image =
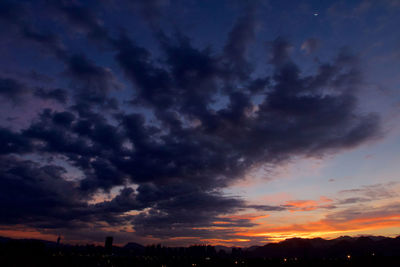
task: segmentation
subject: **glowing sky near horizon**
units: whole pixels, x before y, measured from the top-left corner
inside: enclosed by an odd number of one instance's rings
[[[307,238],[369,235],[400,236],[400,35],[398,30],[400,2],[395,0],[325,1],[210,1],[153,0],[93,1],[6,1],[0,3],[0,138],[0,236],[54,240],[60,235],[66,243],[102,243],[105,236],[112,235],[117,245],[130,241],[145,244],[185,245],[203,243],[218,245],[252,246],[297,237]]]

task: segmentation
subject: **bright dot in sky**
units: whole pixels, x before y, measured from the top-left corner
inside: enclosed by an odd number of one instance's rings
[[[314,16],[318,16],[320,14],[318,13],[314,13]]]

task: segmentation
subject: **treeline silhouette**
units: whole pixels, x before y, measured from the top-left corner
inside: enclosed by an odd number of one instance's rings
[[[112,246],[112,251],[106,250],[104,246],[86,245],[70,245],[40,240],[28,239],[20,240],[0,237],[0,266],[27,266],[31,267],[40,266],[134,266],[169,266],[197,266],[283,266],[400,266],[400,236],[396,238],[378,237],[361,237],[357,238],[343,237],[331,240],[327,240],[320,238],[308,239],[296,238],[288,239],[279,243],[272,243],[262,246],[255,246],[248,248],[244,248],[203,245],[196,245],[188,247],[167,247],[159,245],[143,246],[136,243],[129,243],[124,246]]]

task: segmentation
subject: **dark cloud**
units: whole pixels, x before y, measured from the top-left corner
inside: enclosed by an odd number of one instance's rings
[[[113,73],[110,69],[103,67],[97,65],[82,54],[77,54],[69,57],[66,61],[66,70],[65,72],[67,76],[71,77],[74,82],[72,85],[76,92],[77,103],[82,102],[87,105],[94,104],[105,104],[108,100],[108,93],[113,90],[117,89],[120,87]]]
[[[89,140],[82,138],[80,138],[67,129],[74,118],[73,114],[65,113],[53,113],[50,109],[45,109],[40,115],[40,120],[32,124],[26,129],[22,130],[21,135],[29,140],[41,141],[38,144],[37,149],[45,152],[66,154],[68,157],[72,154],[77,154],[84,156],[93,154],[94,148],[89,146]],[[68,117],[61,119],[62,116]]]
[[[283,206],[278,206],[262,205],[249,205],[246,207],[250,208],[263,211],[282,211],[287,209]]]
[[[92,161],[91,160],[90,165],[91,169],[86,170],[86,178],[82,181],[80,185],[82,189],[86,191],[100,188],[107,191],[111,189],[114,185],[120,185],[124,183],[124,176],[111,162],[104,159],[96,159]]]
[[[45,48],[44,54],[47,54],[49,50],[51,52],[50,53],[55,55],[60,58],[62,58],[66,57],[66,53],[67,53],[62,43],[58,37],[58,36],[52,33],[48,33],[39,31],[33,28],[30,24],[26,23],[27,24],[21,24],[21,31],[23,38],[25,38],[40,45]]]
[[[52,99],[62,104],[66,103],[68,96],[66,91],[62,89],[45,89],[42,87],[37,87],[35,90],[30,87],[23,81],[25,77],[21,77],[17,74],[15,78],[10,78],[0,77],[0,97],[1,97],[16,104],[21,104],[31,96],[33,95],[39,98],[44,99]]]
[[[14,79],[8,78],[4,78],[0,77],[0,96],[2,96],[7,99],[10,100],[15,103],[16,102],[20,100],[22,96],[26,94],[28,90],[24,84]]]
[[[268,46],[270,47],[270,57],[269,62],[274,65],[276,66],[280,66],[288,61],[290,57],[290,53],[292,48],[292,46],[286,39],[282,37],[279,37],[274,40],[270,42],[268,42]]]
[[[34,90],[34,95],[39,98],[47,100],[49,99],[54,100],[60,103],[61,104],[66,104],[68,97],[67,91],[59,88],[55,89],[46,90],[46,89],[39,87]]]
[[[3,156],[1,162],[0,168],[1,176],[1,203],[0,208],[3,215],[1,216],[2,224],[13,224],[30,223],[50,225],[56,221],[66,219],[69,215],[68,209],[75,207],[81,198],[71,182],[65,181],[62,177],[65,170],[57,166],[40,166],[30,161],[19,160],[14,157],[9,157]]]
[[[50,32],[44,32],[36,29],[33,22],[31,20],[33,15],[32,12],[32,7],[29,1],[24,2],[14,1],[2,1],[0,8],[0,19],[3,20],[5,26],[16,30],[22,38],[41,45],[50,50],[54,54],[61,57],[64,56],[65,51],[63,46],[57,35]],[[37,6],[41,6],[40,4]],[[8,33],[6,30],[6,34]]]
[[[134,210],[141,210],[146,207],[145,205],[137,200],[137,194],[134,189],[130,188],[123,188],[120,192],[116,197],[109,201],[101,202],[94,205],[96,209],[104,211],[106,213],[112,213],[119,214],[123,212]]]
[[[30,152],[32,148],[32,145],[30,140],[25,138],[18,133],[13,132],[8,129],[2,128],[0,128],[0,140],[1,138],[3,144],[0,149],[0,154],[19,153],[23,154],[24,153]]]
[[[249,44],[254,41],[255,37],[255,28],[256,24],[255,17],[255,6],[248,6],[246,12],[243,16],[239,18],[229,34],[227,42],[224,48],[224,52],[230,66],[239,78],[246,78],[251,69],[250,64],[247,59]]]
[[[126,198],[126,190],[122,190],[120,195],[116,197],[113,201],[90,205],[86,203],[90,198],[77,189],[77,183],[72,181],[68,181],[63,177],[68,173],[65,169],[61,167],[53,165],[40,165],[31,161],[19,159],[15,157],[2,156],[0,167],[1,181],[0,198],[1,200],[0,209],[3,215],[1,218],[1,224],[9,225],[18,224],[23,224],[31,227],[51,229],[64,228],[76,229],[93,226],[104,221],[110,225],[123,223],[126,218],[116,215],[119,212],[123,211],[123,204],[128,205]],[[113,202],[119,204],[117,210],[111,207]],[[129,210],[134,209],[134,206],[129,205]]]
[[[207,193],[196,190],[189,185],[160,187],[152,185],[144,185],[135,190],[131,188],[124,188],[111,200],[89,205],[86,201],[91,198],[83,191],[79,190],[77,182],[64,180],[67,172],[64,168],[53,165],[40,165],[31,161],[17,159],[16,157],[9,157],[3,156],[0,164],[1,184],[1,202],[0,207],[2,214],[1,223],[6,225],[21,224],[41,229],[83,229],[98,224],[99,230],[102,222],[111,225],[122,225],[132,220],[139,235],[155,234],[160,237],[166,237],[174,235],[178,232],[182,235],[193,234],[193,221],[199,228],[212,226],[214,221],[224,221],[230,227],[247,227],[255,225],[244,219],[237,220],[217,217],[223,214],[242,208],[245,202],[235,199],[227,198],[211,192]],[[149,213],[143,212],[136,216],[125,215],[121,216],[125,212],[135,210],[139,211],[152,207]],[[209,236],[213,233],[205,230],[195,230],[198,235]]]
[[[73,121],[74,121],[75,117],[72,113],[68,112],[59,112],[54,114],[52,119],[55,124],[60,125],[65,127],[69,127]]]
[[[59,35],[48,30],[44,30],[35,26],[35,24],[31,22],[32,18],[29,14],[24,16],[26,8],[22,5],[10,4],[6,4],[6,9],[2,15],[9,24],[15,24],[23,40],[27,40],[33,43],[40,45],[42,53],[46,55],[53,55],[65,65],[65,73],[72,81],[70,85],[74,90],[77,104],[77,109],[85,107],[85,111],[90,110],[92,105],[99,105],[105,108],[112,108],[116,110],[117,106],[114,99],[108,97],[108,93],[121,87],[110,68],[97,65],[85,55],[80,53],[73,53],[67,49]],[[43,6],[39,5],[45,10],[49,10],[56,13],[49,12],[53,15],[60,14],[67,19],[67,24],[76,30],[82,29],[87,37],[97,41],[108,45],[109,39],[107,30],[103,27],[93,11],[94,8],[81,4],[73,3],[66,4],[66,1],[55,1]],[[58,90],[47,92],[41,88],[35,91],[36,96],[47,99],[52,98],[60,102],[65,103],[66,97],[63,91]],[[22,17],[20,20],[13,19],[13,16]]]
[[[118,52],[116,56],[117,63],[119,63],[125,74],[138,88],[138,97],[146,104],[154,104],[161,108],[167,107],[171,105],[174,97],[172,90],[171,92],[170,78],[167,72],[163,69],[152,64],[149,53],[145,48],[137,46],[132,40],[125,36],[123,36],[118,40],[114,42]]]
[[[270,78],[268,77],[264,77],[266,78],[258,78],[250,82],[250,83],[248,86],[248,90],[252,93],[257,93],[264,92],[270,84]]]
[[[96,9],[96,3],[93,2],[89,4],[85,5],[81,3],[75,2],[58,1],[54,1],[52,4],[55,9],[64,17],[75,30],[85,32],[90,39],[98,41],[102,41],[108,39],[108,31],[102,24],[98,14],[94,12]]]
[[[148,203],[152,203],[150,212],[146,213],[142,213],[134,217],[133,223],[137,232],[144,235],[148,235],[155,234],[161,237],[170,237],[178,235],[183,236],[192,236],[193,222],[196,222],[194,227],[201,228],[213,226],[213,222],[219,220],[218,216],[233,212],[241,208],[244,203],[240,200],[232,198],[224,197],[216,192],[209,192],[201,191],[192,186],[188,183],[183,184],[159,186],[142,186],[138,188],[139,194],[137,198]],[[229,221],[234,226],[248,226],[253,225],[247,220],[241,221]]]

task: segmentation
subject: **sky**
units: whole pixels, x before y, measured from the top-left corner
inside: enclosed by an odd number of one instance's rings
[[[177,246],[200,244],[243,246],[260,245],[293,237],[303,238],[371,235],[400,236],[400,31],[400,2],[396,0],[365,1],[235,0],[188,0],[20,1],[2,0],[0,6],[0,235],[17,238],[36,238],[56,240],[59,235],[65,243],[103,243],[105,236],[113,235],[116,245],[131,242]]]

